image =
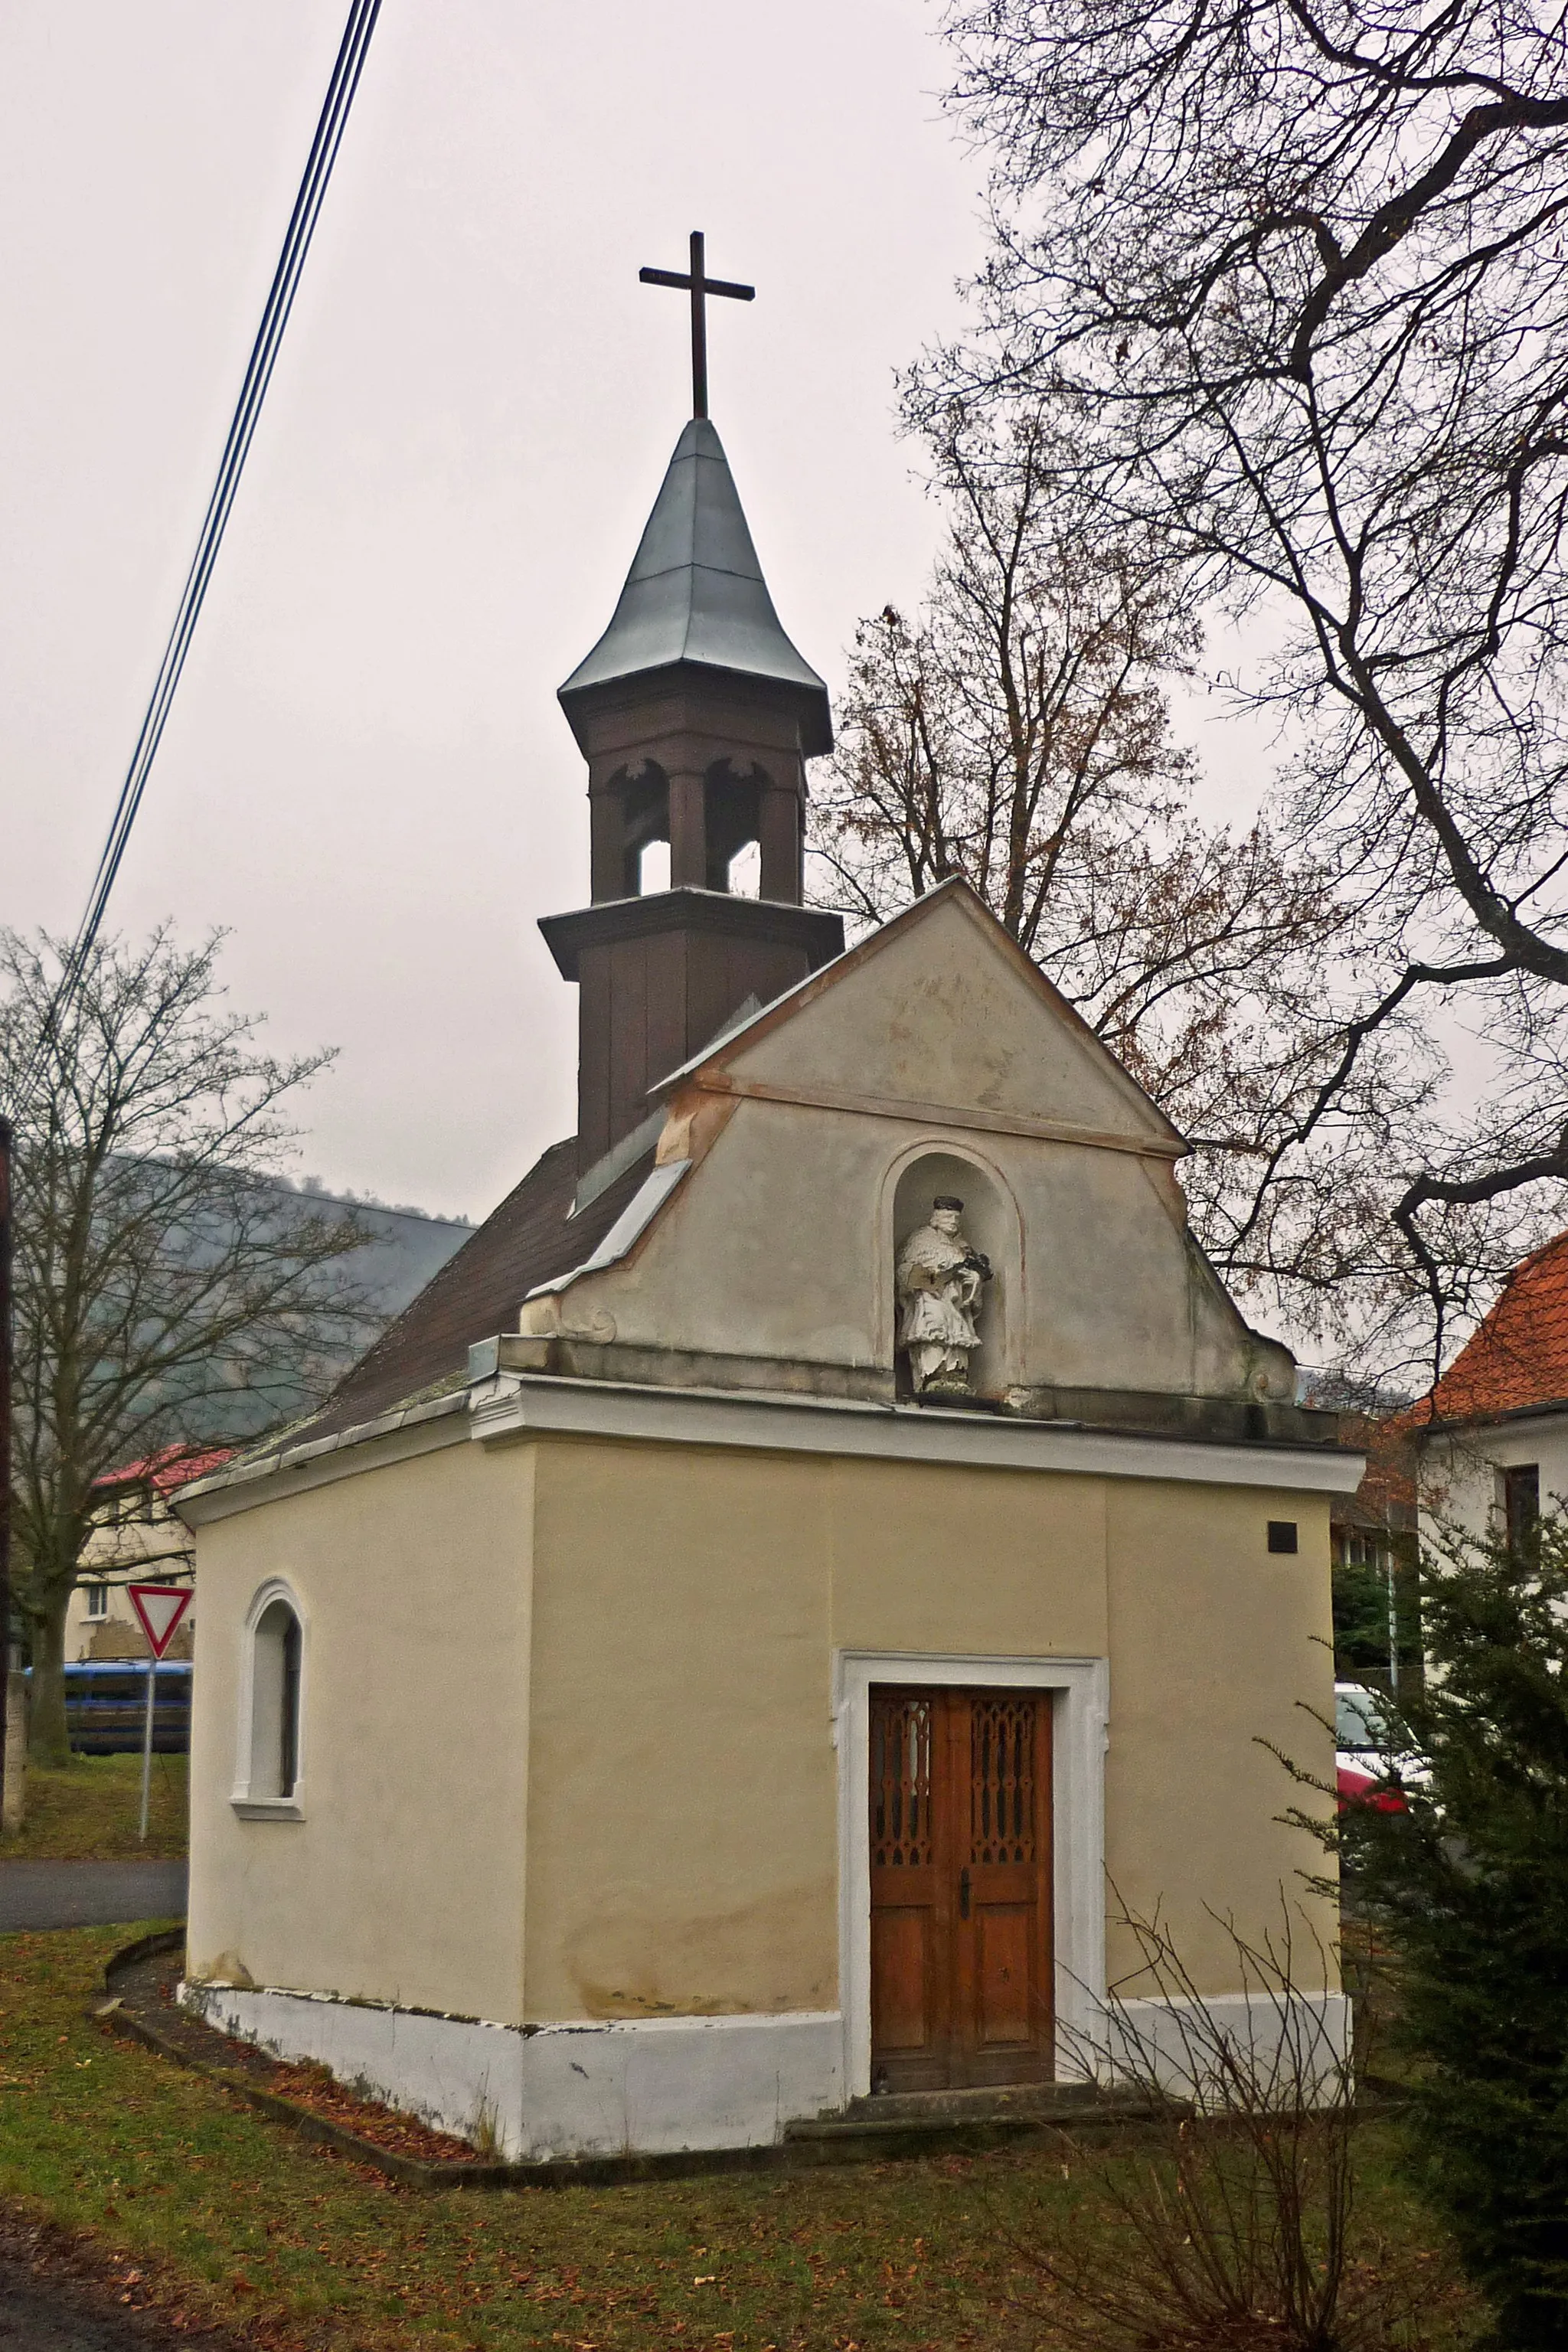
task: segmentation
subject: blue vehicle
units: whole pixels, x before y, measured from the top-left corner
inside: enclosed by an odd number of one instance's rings
[[[85,1754],[140,1752],[143,1742],[149,1661],[131,1659],[67,1664],[64,1669],[66,1717],[72,1750]],[[191,1713],[192,1664],[188,1662],[165,1661],[157,1664],[153,1748],[159,1753],[188,1753]]]

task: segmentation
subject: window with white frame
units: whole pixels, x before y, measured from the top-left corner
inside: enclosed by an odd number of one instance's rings
[[[102,1582],[91,1582],[84,1585],[85,1612],[88,1620],[102,1620],[108,1617],[109,1586]]]
[[[259,1805],[289,1803],[298,1800],[300,1783],[303,1638],[300,1614],[289,1596],[276,1591],[259,1608],[249,1633],[248,1721],[241,1726],[243,1733],[239,1797]]]
[[[1506,1466],[1500,1472],[1500,1499],[1505,1538],[1509,1555],[1517,1564],[1525,1561],[1534,1543],[1541,1517],[1541,1486],[1539,1464],[1528,1463]]]

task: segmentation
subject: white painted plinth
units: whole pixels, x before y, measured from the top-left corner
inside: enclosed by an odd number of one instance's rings
[[[1108,2004],[1091,2063],[1084,2070],[1110,2081],[1155,2079],[1173,2095],[1224,2098],[1226,2052],[1247,2079],[1285,2105],[1302,2094],[1310,2102],[1333,2096],[1351,2049],[1352,2014],[1349,1998],[1339,1992],[1270,1994],[1256,1991],[1206,1996],[1199,2000],[1174,1998],[1118,2000]]]
[[[515,2027],[286,1991],[184,1984],[180,2000],[212,2025],[288,2059],[320,2062],[345,2084],[459,2137],[473,2137],[488,2126],[502,2157],[516,2161],[772,2145],[788,2121],[843,2107],[843,2020],[837,2012],[680,2018]]]

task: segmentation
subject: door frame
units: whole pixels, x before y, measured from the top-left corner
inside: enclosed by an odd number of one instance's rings
[[[1057,2071],[1063,2078],[1082,2078],[1084,2038],[1099,2032],[1105,1994],[1104,1761],[1108,1738],[1109,1669],[1106,1659],[1007,1657],[840,1650],[836,1654],[834,1723],[838,1770],[840,1884],[840,1982],[845,2036],[845,2080],[847,2097],[869,2094],[871,2071],[869,1761],[869,1693],[872,1684],[1005,1687],[1058,1693],[1053,1711],[1053,1874]]]

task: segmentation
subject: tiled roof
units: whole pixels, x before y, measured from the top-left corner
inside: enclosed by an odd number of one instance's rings
[[[1568,1400],[1568,1234],[1564,1233],[1515,1267],[1495,1305],[1413,1418],[1475,1422]]]
[[[569,1216],[576,1185],[576,1140],[573,1137],[548,1149],[531,1171],[378,1339],[308,1425],[289,1432],[289,1445],[310,1443],[375,1419],[466,1370],[468,1345],[517,1327],[523,1300],[536,1286],[569,1273],[591,1255],[647,1178],[646,1155],[578,1215]]]
[[[108,1491],[145,1483],[154,1493],[166,1495],[218,1468],[231,1458],[235,1449],[228,1447],[194,1449],[174,1443],[150,1455],[102,1474],[93,1481],[94,1491]]]
[[[1416,1492],[1409,1445],[1410,1414],[1385,1416],[1345,1412],[1339,1416],[1340,1444],[1365,1452],[1368,1465],[1354,1496],[1335,1496],[1331,1503],[1331,1521],[1336,1528],[1392,1532],[1414,1528],[1416,1518]]]

